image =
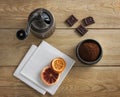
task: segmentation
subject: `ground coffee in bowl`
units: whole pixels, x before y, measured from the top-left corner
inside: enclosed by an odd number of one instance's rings
[[[76,52],[77,58],[82,62],[86,64],[95,64],[96,63],[101,59],[102,55],[102,49],[99,43],[96,41],[92,39],[89,39],[85,40],[81,42],[77,45]]]

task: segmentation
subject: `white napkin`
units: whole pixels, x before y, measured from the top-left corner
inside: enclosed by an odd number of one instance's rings
[[[66,55],[49,44],[46,42],[44,41],[43,40],[37,49],[37,46],[33,45],[31,47],[23,59],[14,73],[15,78],[16,77],[25,83],[39,92],[44,95],[46,92],[46,91],[52,95],[54,95],[57,90],[68,73],[74,64],[76,62],[73,59]],[[58,82],[54,85],[50,86],[45,85],[42,81],[40,77],[40,73],[42,69],[46,66],[50,64],[51,60],[52,60],[57,57],[61,57],[64,58],[67,64],[65,69],[60,76],[60,78]]]
[[[52,95],[54,95],[56,91],[59,87],[66,76],[72,67],[75,62],[75,61],[68,56],[63,53],[55,48],[46,42],[44,40],[39,46],[38,48],[30,58],[29,60],[21,71],[20,73],[25,77],[32,81],[34,83],[38,86],[46,91]],[[46,66],[50,64],[51,60],[52,60],[57,57],[61,57],[64,58],[67,64],[65,69],[63,73],[62,71],[62,73],[59,80],[55,85],[49,86],[45,85],[42,81],[40,77],[40,73],[42,69]]]
[[[25,67],[24,66],[29,59],[33,54],[37,48],[37,46],[33,45],[32,45],[30,49],[29,49],[27,53],[21,62],[18,66],[18,67],[15,71],[13,75],[25,83],[39,92],[44,95],[46,92],[46,91],[42,89],[37,85],[35,84],[30,80],[20,74],[21,69]]]

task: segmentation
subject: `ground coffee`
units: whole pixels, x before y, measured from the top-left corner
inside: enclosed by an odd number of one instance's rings
[[[86,61],[90,61],[88,62],[92,61],[95,61],[98,57],[100,53],[100,48],[98,44],[96,42],[92,41],[85,41],[87,42],[83,42],[79,48],[79,54],[82,59]]]

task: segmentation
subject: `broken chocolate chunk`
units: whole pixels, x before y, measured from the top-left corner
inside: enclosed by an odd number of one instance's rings
[[[78,32],[83,36],[88,30],[83,26],[81,25],[77,27],[76,30]]]
[[[68,16],[70,17],[65,21],[70,27],[74,25],[78,20],[74,15],[70,15],[72,16]]]
[[[83,19],[82,22],[84,26],[87,26],[95,23],[95,22],[93,18],[94,17],[89,16],[89,17]]]

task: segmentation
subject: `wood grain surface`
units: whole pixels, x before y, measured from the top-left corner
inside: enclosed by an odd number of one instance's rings
[[[63,0],[25,0],[10,0],[12,1],[6,0],[0,0],[0,28],[24,28],[26,25],[27,18],[30,12],[37,8],[45,8],[51,11],[54,15],[57,23],[56,22],[56,27],[59,28],[68,28],[64,23],[65,19],[68,18],[69,15],[74,14],[79,21],[72,27],[74,28],[79,24],[82,19],[88,16],[93,16],[96,22],[94,25],[88,26],[91,28],[120,28],[120,9],[119,4],[120,6],[120,0],[74,0],[65,0],[63,3]]]
[[[75,52],[75,49],[78,43],[85,39],[90,38],[90,39],[94,39],[100,42],[101,45],[103,49],[103,57],[101,61],[95,65],[93,66],[102,66],[102,65],[106,66],[110,65],[120,66],[120,31],[118,30],[89,30],[89,32],[83,37],[81,37],[78,33],[73,30],[75,29],[56,29],[56,30],[52,36],[49,38],[44,40],[46,41],[58,49],[76,60],[76,62],[75,66],[86,66],[77,60]],[[0,45],[1,45],[0,50],[0,54],[1,54],[0,58],[1,62],[0,66],[17,66],[20,61],[23,57],[32,44],[34,44],[39,45],[42,40],[37,38],[31,34],[25,41],[20,41],[17,39],[16,38],[15,34],[18,29],[3,29],[5,30],[0,30],[0,40],[1,38]],[[7,60],[9,61],[6,61]]]
[[[27,20],[28,15],[36,8],[45,8],[51,11],[54,15],[56,22],[56,29],[54,33],[50,38],[43,39],[58,49],[71,57],[77,61],[74,66],[61,85],[58,89],[55,95],[51,96],[54,97],[120,97],[120,0],[63,0],[6,0],[0,0],[0,97],[51,97],[48,93],[44,96],[39,93],[22,82],[14,77],[13,74],[18,65],[30,47],[30,46],[34,44],[38,46],[42,40],[37,38],[31,33],[25,41],[21,41],[16,38],[16,32],[21,28],[26,28]],[[96,64],[91,66],[87,66],[78,61],[75,54],[75,49],[78,43],[85,39],[94,39],[98,41],[101,45],[103,49],[103,56],[100,62]],[[75,31],[76,27],[81,24],[81,20],[88,16],[93,16],[96,23],[87,27],[89,32],[82,37]],[[79,21],[72,27],[68,27],[64,22],[72,13]]]
[[[73,67],[68,75],[61,85],[56,93],[53,97],[68,97],[79,96],[79,95],[83,97],[104,97],[106,96],[111,97],[119,97],[120,95],[120,77],[119,73],[120,69],[119,67],[98,67]],[[0,96],[2,97],[6,97],[6,95],[10,95],[8,97],[28,97],[44,97],[38,93],[34,90],[29,87],[17,79],[12,76],[14,75],[12,75],[15,69],[14,67],[1,67],[0,70],[0,77],[1,75],[0,82]],[[44,96],[45,97],[49,97],[50,95],[48,94]],[[7,70],[8,72],[6,72]],[[9,76],[8,74],[9,73]],[[115,95],[112,95],[113,94]],[[118,96],[115,96],[116,95]]]

